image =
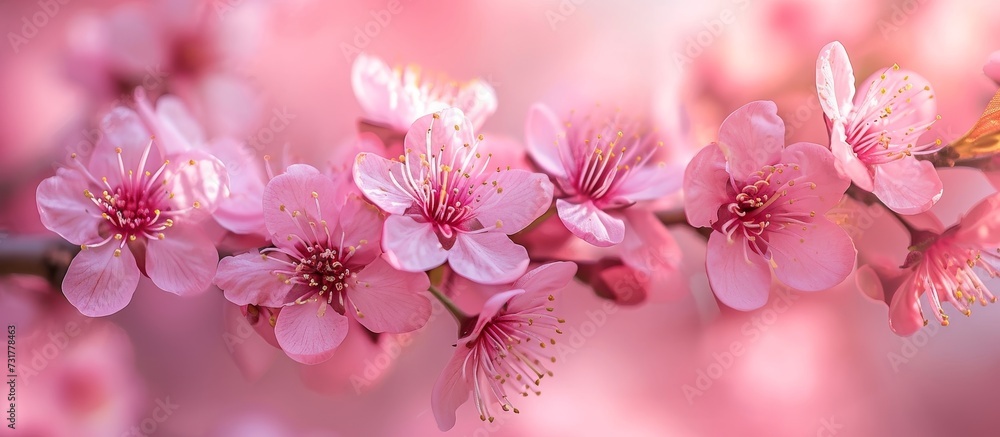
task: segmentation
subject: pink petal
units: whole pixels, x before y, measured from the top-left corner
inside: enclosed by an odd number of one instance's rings
[[[230,179],[230,195],[221,201],[213,216],[220,225],[233,233],[242,234],[257,234],[266,235],[267,231],[264,222],[262,202],[263,192],[266,185],[265,177],[256,155],[237,141],[230,139],[222,139],[211,142],[208,149],[225,165]]]
[[[97,178],[108,177],[109,182],[113,187],[121,182],[121,171],[116,150],[120,147],[122,163],[126,170],[137,170],[144,150],[150,145],[152,135],[146,128],[137,114],[128,108],[118,106],[108,112],[100,123],[101,135],[96,144],[87,169]],[[161,154],[158,143],[154,142],[147,160],[149,166],[157,166],[162,163]]]
[[[493,284],[510,283],[525,273],[529,260],[527,252],[525,248],[512,242],[507,235],[497,232],[485,232],[476,234],[464,233],[458,234],[454,245],[449,252],[448,257],[449,264],[456,273],[474,281],[484,284]]]
[[[425,153],[428,147],[432,147],[432,153],[439,154],[442,147],[448,150],[460,150],[466,145],[476,144],[478,140],[475,135],[473,126],[460,109],[456,108],[447,108],[435,113],[425,115],[417,119],[410,127],[405,137],[404,142],[405,149],[411,150],[416,154]]]
[[[476,208],[476,217],[485,228],[500,226],[498,230],[508,235],[513,234],[522,230],[547,211],[552,201],[553,186],[546,175],[515,169],[494,173],[497,177],[489,182],[491,184],[480,199],[481,201]],[[495,188],[491,183],[496,182]]]
[[[893,113],[884,120],[888,123],[883,126],[895,143],[904,144],[911,142],[915,143],[925,128],[937,119],[937,100],[931,97],[934,93],[929,81],[914,71],[902,69],[888,68],[881,71],[877,71],[858,87],[856,107],[858,112],[870,111],[875,112],[892,105]],[[914,137],[910,137],[911,128],[917,132]],[[882,93],[883,88],[888,92]]]
[[[205,137],[199,125],[193,118],[181,100],[173,95],[165,95],[159,98],[156,103],[156,111],[152,108],[142,88],[137,88],[135,92],[136,106],[140,115],[149,131],[153,133],[165,154],[173,154],[180,153],[201,145],[205,142]]]
[[[730,177],[726,169],[725,157],[720,147],[716,144],[712,144],[702,149],[690,162],[685,171],[683,189],[685,201],[685,212],[688,222],[695,227],[710,227],[718,218],[718,210],[721,205],[731,202],[727,189]]]
[[[831,288],[841,283],[852,271],[856,257],[856,251],[852,241],[846,232],[838,226],[825,219],[820,219],[805,225],[789,225],[783,230],[769,233],[769,246],[775,275],[782,283],[798,290],[807,291],[818,291]]]
[[[928,161],[919,161],[914,157],[908,157],[875,166],[873,193],[888,207],[899,214],[915,214],[929,210],[940,198],[943,190],[941,181],[933,164]]]
[[[456,346],[455,352],[438,378],[432,390],[432,409],[440,431],[447,431],[454,427],[456,420],[455,413],[458,407],[465,403],[469,398],[472,388],[470,381],[466,376],[465,363],[471,349],[462,345]]]
[[[250,304],[271,307],[280,307],[286,303],[285,298],[292,287],[272,272],[276,270],[285,270],[287,265],[260,254],[256,249],[250,252],[223,258],[218,264],[215,282],[224,292],[226,299],[235,304],[240,305]]]
[[[352,195],[347,198],[340,212],[339,223],[339,229],[333,234],[338,235],[343,231],[345,247],[352,246],[356,248],[351,261],[360,264],[369,264],[381,254],[381,242],[384,219],[381,212],[374,206],[356,196]]]
[[[606,213],[595,206],[591,200],[584,203],[572,203],[559,198],[556,202],[558,216],[566,227],[575,235],[591,244],[601,247],[611,246],[620,243],[624,238],[625,226],[623,221]]]
[[[168,181],[167,190],[174,195],[170,202],[178,209],[190,208],[196,204],[195,210],[200,214],[207,214],[215,211],[218,206],[229,194],[229,177],[224,165],[217,158],[206,152],[198,150],[191,150],[181,154],[170,157],[172,167],[166,173],[164,180]]]
[[[145,270],[150,279],[162,290],[180,295],[203,293],[211,284],[215,276],[219,258],[217,250],[210,240],[197,228],[190,226],[174,228],[161,239],[149,239],[147,244]]]
[[[621,183],[613,189],[612,197],[628,200],[620,203],[630,203],[647,200],[656,200],[674,193],[682,187],[684,171],[679,165],[672,165],[652,163],[630,173]]]
[[[103,221],[99,210],[91,199],[85,197],[84,190],[90,185],[86,178],[78,171],[62,168],[58,168],[55,176],[47,178],[40,183],[36,191],[36,197],[37,207],[42,224],[48,229],[57,233],[72,244],[92,243],[99,241],[98,226]],[[100,192],[91,194],[100,196]]]
[[[544,264],[533,269],[514,282],[512,288],[523,289],[524,293],[511,299],[508,305],[507,312],[512,313],[517,313],[536,306],[548,304],[548,296],[557,294],[572,281],[577,271],[577,265],[572,262],[561,261]]]
[[[841,176],[836,169],[834,156],[828,149],[817,144],[801,142],[790,145],[783,150],[781,156],[781,162],[798,166],[800,170],[798,183],[805,184],[809,182],[815,184],[815,188],[810,189],[808,197],[798,199],[794,205],[802,210],[814,210],[818,213],[825,212],[839,204],[850,184],[849,180]],[[785,172],[789,174],[794,172]]]
[[[354,60],[351,77],[353,90],[356,98],[368,117],[375,121],[386,123],[394,122],[393,110],[390,105],[391,98],[390,89],[391,85],[394,80],[392,70],[385,62],[378,58],[361,52]],[[405,130],[408,126],[401,126],[393,124],[396,129]]]
[[[239,306],[231,304],[224,304],[223,313],[224,332],[222,337],[227,350],[246,381],[251,382],[256,382],[263,376],[272,365],[278,351],[256,333],[243,314]]]
[[[291,235],[298,235],[305,238],[310,233],[311,223],[318,225],[323,220],[327,220],[332,228],[340,213],[341,206],[338,202],[337,189],[332,180],[311,166],[301,165],[289,166],[289,171],[273,178],[265,187],[263,200],[264,218],[267,229],[275,238],[277,244],[282,244]]]
[[[844,125],[839,121],[834,123],[831,129],[831,150],[836,160],[836,167],[838,171],[846,176],[860,188],[866,191],[872,191],[873,187],[873,176],[871,171],[867,165],[858,158],[851,145],[846,142],[846,134]]]
[[[970,245],[976,245],[982,247],[996,246],[1000,245],[1000,194],[994,194],[984,199],[971,208],[969,212],[960,220],[960,224],[955,236],[957,240]]]
[[[737,109],[724,120],[719,131],[719,145],[727,159],[729,172],[737,181],[741,181],[753,172],[760,170],[763,166],[775,163],[783,147],[785,130],[783,122],[778,115],[775,103],[771,101],[753,101]]]
[[[924,326],[924,318],[921,312],[919,302],[919,296],[914,287],[912,279],[902,283],[893,296],[889,306],[889,322],[891,330],[898,335],[903,336],[908,336],[913,334]]]
[[[420,272],[432,269],[444,263],[448,257],[448,252],[442,246],[431,223],[420,223],[408,216],[391,215],[387,218],[383,230],[382,247],[384,251],[386,260],[397,269],[414,272]]]
[[[1000,84],[1000,51],[996,51],[990,55],[988,60],[983,69],[984,73],[991,79],[998,84]]]
[[[423,273],[402,272],[394,269],[385,261],[377,259],[358,273],[357,282],[348,289],[347,298],[356,309],[357,319],[360,323],[373,332],[401,333],[415,330],[425,325],[431,313],[430,302],[425,293],[430,285],[427,275]]]
[[[355,182],[367,199],[390,214],[403,214],[406,209],[414,203],[413,199],[395,184],[405,184],[402,168],[399,162],[389,160],[377,155],[369,153],[360,153],[356,156],[353,172]]]
[[[819,99],[824,112],[831,121],[841,121],[850,114],[855,93],[855,79],[852,66],[845,49],[839,40],[826,45],[821,51],[817,61],[816,82]]]
[[[342,343],[348,332],[348,319],[330,308],[324,301],[292,305],[283,308],[277,318],[275,326],[275,335],[280,346],[288,356],[298,362],[305,364],[316,364],[327,360],[332,357],[337,347]],[[327,307],[321,316],[318,311],[321,305]]]
[[[621,247],[621,257],[624,263],[630,267],[638,269],[648,274],[655,273],[668,273],[677,269],[681,261],[681,251],[673,237],[664,224],[650,211],[637,208],[628,208],[623,213],[628,224]]]
[[[511,289],[491,296],[484,304],[482,309],[477,317],[477,322],[473,330],[465,336],[458,339],[459,345],[463,345],[463,340],[477,338],[487,324],[493,321],[493,319],[503,311],[505,306],[509,306],[511,301],[525,293],[524,289]]]
[[[565,131],[557,116],[546,106],[542,104],[535,104],[529,110],[526,122],[526,142],[529,153],[532,159],[543,171],[557,179],[563,179],[567,178],[567,172],[563,164],[558,144],[563,141],[565,148]]]
[[[114,256],[119,247],[111,242],[102,246],[85,249],[75,256],[69,266],[61,288],[69,302],[83,314],[89,317],[100,317],[116,313],[127,306],[139,282],[140,273],[134,257],[127,247],[120,250],[119,256]]]
[[[882,282],[874,268],[869,265],[863,265],[858,267],[855,273],[855,284],[865,297],[877,303],[886,303],[885,292],[882,285]]]
[[[716,297],[724,304],[737,310],[748,311],[762,307],[767,302],[771,281],[770,270],[763,257],[753,252],[747,247],[747,243],[742,236],[736,235],[734,241],[727,241],[726,235],[714,231],[708,240],[706,262],[709,283]]]

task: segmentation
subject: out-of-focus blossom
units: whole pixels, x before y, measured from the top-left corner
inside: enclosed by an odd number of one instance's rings
[[[967,316],[971,314],[971,305],[977,302],[984,306],[997,300],[980,277],[977,267],[991,278],[996,277],[1000,269],[1000,217],[997,213],[1000,208],[1000,195],[992,195],[977,204],[954,226],[945,230],[941,226],[931,231],[920,231],[917,240],[901,271],[887,266],[874,266],[881,269],[871,273],[881,273],[881,282],[869,274],[863,288],[869,296],[889,303],[889,319],[891,330],[900,335],[911,335],[928,323],[918,298],[925,294],[936,319],[946,327],[949,323],[949,316],[945,314],[942,303],[949,302],[959,311]]]
[[[547,210],[551,203],[553,186],[545,175],[523,170],[490,166],[491,155],[480,153],[481,135],[476,137],[470,120],[457,107],[421,117],[414,123],[405,137],[406,154],[393,161],[370,153],[358,153],[354,169],[355,182],[368,199],[390,214],[386,222],[382,242],[387,260],[395,267],[408,271],[426,271],[447,262],[459,274],[486,285],[511,282],[525,272],[529,259],[525,249],[511,241],[508,235],[521,231]]]
[[[365,112],[367,120],[384,126],[402,134],[420,117],[452,107],[462,110],[475,128],[480,129],[487,118],[495,112],[497,107],[497,97],[492,87],[483,79],[474,79],[464,84],[444,78],[430,78],[423,76],[420,68],[415,65],[393,68],[377,57],[362,53],[355,59],[352,70],[352,84],[354,93]]]
[[[290,357],[305,364],[314,364],[330,358],[348,333],[348,311],[363,325],[374,332],[409,332],[426,323],[430,313],[429,300],[420,292],[427,290],[429,283],[426,274],[403,272],[394,269],[380,257],[380,243],[383,220],[378,209],[355,196],[342,197],[332,179],[308,165],[294,165],[269,182],[264,193],[265,222],[275,247],[224,258],[220,263],[216,282],[230,301],[239,305],[253,304],[268,307],[282,307],[274,326],[277,342]]]
[[[940,140],[921,144],[920,138],[938,118],[934,93],[927,80],[913,72],[901,69],[896,65],[875,73],[864,82],[856,94],[853,69],[844,47],[837,41],[823,47],[817,61],[816,80],[819,97],[831,134],[831,149],[836,159],[838,170],[849,177],[861,189],[874,193],[887,207],[901,214],[914,214],[928,210],[941,196],[942,184],[932,163],[918,160],[915,155],[935,153],[943,146]]]
[[[991,79],[999,85],[1000,85],[1000,51],[992,53],[989,58],[983,69],[984,73]]]
[[[534,162],[556,181],[560,189],[556,201],[557,212],[565,226],[577,236],[594,245],[607,246],[622,243],[626,234],[626,221],[620,211],[639,201],[659,199],[679,189],[682,172],[669,167],[655,156],[663,144],[636,132],[639,128],[633,123],[622,119],[618,112],[608,116],[597,114],[581,120],[571,119],[563,123],[544,105],[539,104],[532,107],[529,113],[526,127],[528,148]]]
[[[496,294],[487,301],[477,318],[469,320],[469,326],[463,326],[454,355],[445,368],[434,387],[432,395],[432,406],[439,428],[445,431],[454,427],[456,409],[468,400],[470,393],[474,394],[474,400],[481,420],[494,422],[493,403],[499,403],[503,411],[519,412],[508,396],[527,396],[531,393],[540,394],[535,388],[543,377],[552,373],[547,367],[556,361],[553,347],[556,343],[554,335],[563,333],[559,327],[565,321],[554,314],[555,294],[571,281],[577,268],[572,262],[556,262],[537,267],[514,282],[510,290]]]
[[[205,137],[204,131],[179,98],[168,95],[159,98],[154,109],[148,100],[142,88],[136,90],[135,96],[138,113],[150,131],[155,135],[158,142],[167,153],[180,153],[196,150],[208,152],[219,158],[226,167],[230,181],[230,193],[219,202],[218,207],[212,216],[222,227],[236,234],[266,234],[262,209],[260,201],[266,181],[262,166],[242,143],[232,138],[222,137],[209,140]]]
[[[169,154],[153,140],[137,115],[127,108],[117,107],[102,120],[103,136],[89,158],[72,154],[69,164],[39,185],[37,191],[38,210],[44,225],[70,242],[81,246],[81,251],[70,264],[63,283],[63,290],[70,302],[87,316],[102,316],[114,313],[125,307],[132,297],[142,272],[163,290],[182,295],[203,292],[212,282],[218,257],[215,246],[203,235],[198,222],[215,209],[228,190],[228,177],[221,162],[210,154],[194,150]]]
[[[719,142],[707,146],[692,160],[685,175],[685,211],[690,224],[697,227],[711,227],[706,264],[710,284],[717,297],[728,306],[742,310],[757,309],[767,302],[771,281],[771,269],[782,284],[804,291],[817,291],[830,288],[842,282],[852,270],[856,253],[853,243],[845,231],[825,217],[825,213],[840,201],[849,184],[835,169],[833,156],[822,146],[809,143],[796,143],[783,148],[784,125],[773,102],[756,101],[737,109],[723,122],[719,132]]]

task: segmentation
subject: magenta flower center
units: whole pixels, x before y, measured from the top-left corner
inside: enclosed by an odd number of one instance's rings
[[[802,172],[800,166],[793,164],[765,165],[761,170],[751,174],[740,191],[733,194],[733,201],[721,207],[719,213],[720,220],[716,223],[716,229],[724,233],[731,242],[736,234],[741,234],[747,240],[751,249],[761,255],[766,254],[769,232],[786,232],[790,226],[803,226],[816,216],[815,211],[808,211],[794,206],[797,201],[813,197],[812,191],[816,189],[816,184],[802,180]]]

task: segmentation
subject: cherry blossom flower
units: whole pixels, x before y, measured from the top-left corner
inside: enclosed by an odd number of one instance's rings
[[[843,46],[837,41],[823,47],[818,58],[816,78],[819,97],[831,135],[831,150],[836,158],[837,168],[863,190],[874,193],[887,207],[901,214],[914,214],[928,210],[941,196],[942,184],[932,163],[917,160],[916,155],[935,153],[943,146],[940,140],[920,144],[920,138],[938,118],[934,93],[927,80],[913,72],[901,69],[896,65],[875,73],[866,80],[856,92],[853,68]]]
[[[658,199],[675,191],[680,187],[681,172],[658,158],[657,153],[664,143],[636,134],[637,126],[621,118],[617,113],[608,117],[597,115],[580,120],[572,120],[562,123],[545,105],[537,104],[529,112],[526,129],[529,152],[535,163],[556,181],[560,190],[556,197],[557,212],[564,225],[575,235],[596,246],[611,246],[622,242],[626,234],[626,219],[620,211],[639,201]]]
[[[773,102],[757,100],[737,109],[723,122],[719,132],[719,141],[704,148],[690,163],[684,178],[685,210],[689,223],[696,227],[711,227],[713,231],[708,242],[706,265],[710,284],[717,297],[725,304],[738,310],[752,310],[762,306],[767,302],[771,281],[770,270],[785,285],[804,291],[819,291],[835,286],[844,280],[853,268],[856,253],[853,243],[846,232],[825,217],[825,213],[839,202],[849,184],[834,168],[833,156],[824,147],[810,143],[796,143],[783,148],[784,125]]]
[[[928,323],[919,298],[924,294],[937,321],[947,327],[950,318],[944,311],[942,303],[948,302],[966,316],[971,315],[971,306],[977,302],[983,306],[998,301],[981,278],[982,272],[992,279],[1000,273],[1000,214],[1000,195],[994,194],[978,203],[955,225],[946,230],[937,222],[934,230],[920,231],[910,253],[901,269],[876,264],[858,272],[860,287],[872,298],[885,301],[889,306],[889,326],[896,334],[906,336],[911,335]]]
[[[72,261],[63,282],[63,291],[71,303],[87,316],[104,316],[117,312],[126,306],[135,290],[141,273],[149,277],[160,289],[182,295],[204,292],[214,278],[218,256],[215,246],[205,237],[198,223],[214,210],[220,200],[228,191],[228,177],[221,162],[206,152],[190,151],[162,156],[159,144],[153,140],[137,115],[127,108],[118,107],[105,116],[101,124],[102,136],[89,159],[72,153],[69,164],[40,184],[36,193],[39,214],[44,225],[70,242],[81,246],[81,251]]]
[[[428,79],[416,65],[392,68],[381,59],[361,52],[356,58],[352,68],[352,82],[354,93],[365,112],[368,120],[388,127],[399,132],[406,132],[412,123],[422,116],[451,107],[459,108],[464,112],[477,131],[497,107],[497,99],[493,88],[483,79],[475,79],[465,83],[460,83],[446,79]]]
[[[273,247],[225,258],[220,262],[216,282],[230,302],[281,308],[273,327],[278,345],[292,358],[308,365],[328,360],[347,335],[349,313],[372,332],[408,332],[423,326],[430,314],[430,301],[421,292],[430,287],[426,274],[397,271],[380,257],[380,244],[383,219],[376,208],[356,196],[342,196],[330,177],[307,165],[291,165],[284,174],[276,176],[267,185],[263,198],[266,226],[272,237]]]
[[[355,182],[369,200],[391,215],[386,220],[382,242],[387,260],[396,268],[413,272],[429,270],[447,262],[458,274],[484,284],[510,283],[525,272],[529,261],[526,249],[510,241],[508,236],[522,230],[545,212],[551,204],[552,185],[545,175],[514,169],[491,166],[491,155],[480,152],[483,136],[476,137],[470,120],[456,107],[419,118],[405,136],[405,154],[394,161],[369,153],[358,153],[354,169]]]
[[[494,422],[493,403],[499,403],[503,411],[519,412],[508,396],[516,395],[542,394],[536,389],[543,377],[554,375],[549,368],[556,360],[553,353],[556,342],[554,334],[562,334],[559,325],[565,322],[554,314],[555,293],[571,281],[576,271],[576,264],[569,262],[556,262],[540,266],[527,273],[512,284],[510,290],[496,294],[487,301],[478,317],[471,319],[458,340],[454,356],[449,361],[434,387],[432,395],[432,406],[439,428],[443,431],[451,429],[456,421],[455,412],[472,394],[481,420]]]

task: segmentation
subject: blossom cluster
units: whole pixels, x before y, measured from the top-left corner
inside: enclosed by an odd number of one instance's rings
[[[362,53],[354,60],[351,82],[361,108],[357,131],[344,152],[324,162],[288,155],[279,160],[255,155],[229,130],[208,126],[181,96],[151,95],[141,87],[101,118],[99,140],[89,150],[70,150],[63,164],[37,187],[37,206],[43,225],[80,249],[66,270],[61,289],[70,303],[87,317],[107,316],[126,308],[143,276],[166,292],[189,296],[217,288],[263,339],[299,363],[317,366],[338,356],[353,337],[369,341],[418,330],[432,318],[432,301],[440,301],[458,322],[453,353],[431,393],[434,416],[443,431],[455,426],[455,411],[472,396],[480,419],[493,422],[499,411],[519,412],[516,396],[533,394],[557,364],[552,349],[561,335],[560,295],[574,280],[621,305],[638,305],[677,286],[675,274],[684,256],[670,229],[685,226],[699,230],[707,254],[704,265],[712,292],[722,305],[747,312],[764,307],[777,284],[806,293],[828,290],[852,278],[865,294],[888,305],[889,327],[899,335],[911,335],[928,322],[927,311],[942,325],[950,322],[942,301],[968,316],[971,305],[997,301],[983,280],[1000,272],[1000,195],[989,196],[948,227],[930,212],[944,193],[938,167],[983,163],[979,139],[996,134],[983,127],[951,146],[929,136],[938,117],[932,84],[916,73],[891,64],[858,82],[844,46],[834,41],[819,51],[814,82],[829,136],[785,145],[785,125],[773,101],[752,101],[733,111],[720,125],[716,139],[689,158],[678,152],[677,135],[663,136],[643,115],[603,105],[562,113],[539,101],[526,111],[523,146],[483,131],[486,122],[498,107],[497,93],[484,78],[461,82],[423,75],[417,66],[393,67],[374,56]],[[864,249],[835,213],[840,209],[883,208],[886,219],[910,232],[905,259],[890,262]],[[478,290],[481,300],[474,308],[456,303],[459,288]]]

